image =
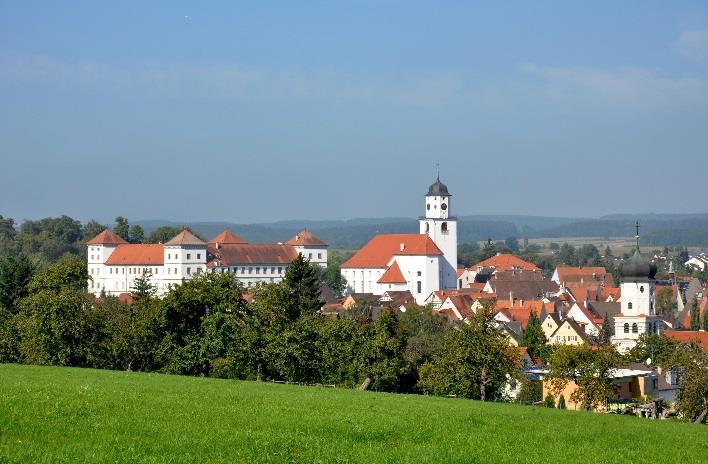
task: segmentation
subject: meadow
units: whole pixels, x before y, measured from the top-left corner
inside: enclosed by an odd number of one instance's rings
[[[535,463],[584,461],[598,463],[621,462],[708,463],[708,427],[669,421],[651,421],[628,417],[456,399],[356,391],[344,389],[299,386],[153,374],[0,364],[0,463],[119,462],[174,463],[185,462],[432,462]]]

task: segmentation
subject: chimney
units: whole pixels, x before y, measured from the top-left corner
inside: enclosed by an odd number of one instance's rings
[[[519,300],[520,304],[520,307],[523,307],[524,301],[525,300],[521,299]]]
[[[218,251],[220,248],[220,243],[218,242],[216,242],[215,246]]]
[[[400,245],[400,250],[402,253],[405,249],[405,243],[401,242]]]

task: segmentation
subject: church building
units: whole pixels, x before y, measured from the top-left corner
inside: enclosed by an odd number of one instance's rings
[[[637,246],[632,257],[621,265],[620,270],[622,278],[621,285],[621,312],[614,317],[614,334],[612,342],[620,352],[625,352],[635,347],[639,338],[643,333],[654,334],[662,333],[665,323],[661,316],[656,314],[655,303],[655,276],[657,272],[657,266],[642,257],[639,248],[639,234],[637,233]]]
[[[430,186],[425,196],[424,215],[419,218],[420,234],[381,234],[374,237],[351,258],[341,265],[341,271],[348,284],[347,290],[351,293],[369,293],[380,295],[387,291],[410,291],[417,303],[422,305],[427,297],[434,291],[456,288],[457,246],[457,219],[451,215],[450,202],[451,196],[446,185],[442,183],[439,178]]]

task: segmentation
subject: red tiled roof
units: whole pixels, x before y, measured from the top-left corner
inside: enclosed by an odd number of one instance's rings
[[[541,311],[545,304],[546,312],[553,309],[553,303],[546,304],[542,300],[524,300],[522,305],[520,301],[512,302],[508,300],[497,300],[496,305],[496,309],[500,312],[502,312],[513,320],[521,322],[523,328],[525,329],[532,310],[535,312],[536,316],[540,318]]]
[[[565,277],[576,276],[587,276],[592,279],[593,275],[598,279],[608,273],[604,267],[573,267],[561,266],[556,268],[557,273],[560,281],[563,281]]]
[[[213,244],[217,243],[224,244],[243,244],[248,243],[242,239],[229,230],[225,230],[219,234],[208,243]]]
[[[404,277],[397,262],[395,260],[391,266],[387,269],[379,279],[377,283],[383,284],[390,283],[388,284],[401,283],[407,283],[407,281]]]
[[[187,229],[183,229],[180,233],[164,244],[169,246],[184,245],[205,245],[206,243],[197,237],[189,231]]]
[[[106,265],[164,265],[164,250],[162,244],[120,244],[113,252],[105,262]]]
[[[340,266],[343,268],[385,268],[392,257],[398,255],[423,255],[427,256],[436,255],[442,255],[442,252],[428,235],[424,234],[382,234],[374,237],[351,258]]]
[[[535,265],[510,254],[498,254],[498,255],[491,257],[472,266],[473,269],[478,267],[491,268],[495,268],[495,270],[511,270],[515,269],[532,270],[540,269]]]
[[[110,245],[127,244],[128,242],[107,228],[92,239],[87,242],[88,245],[100,245],[98,244],[106,245]]]
[[[208,266],[214,267],[217,261],[223,266],[229,266],[247,264],[290,264],[298,255],[293,246],[288,245],[272,244],[224,244],[217,250],[213,244],[210,244],[208,250],[213,257]]]
[[[327,245],[324,241],[315,236],[309,231],[306,229],[304,229],[286,242],[285,243],[289,245],[296,246],[321,246],[326,247]]]
[[[708,332],[704,331],[673,330],[664,330],[664,335],[677,341],[682,342],[694,341],[701,345],[704,351],[708,352]]]

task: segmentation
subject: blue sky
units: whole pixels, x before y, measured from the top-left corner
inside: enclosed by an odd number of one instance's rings
[[[62,214],[108,221],[120,214],[133,219],[220,220],[244,223],[296,218],[313,219],[419,215],[424,193],[439,161],[442,179],[453,193],[453,214],[530,214],[586,217],[619,212],[706,212],[708,157],[708,2],[656,1],[616,2],[417,2],[405,1],[313,2],[119,2],[0,2],[0,214],[21,220]]]

